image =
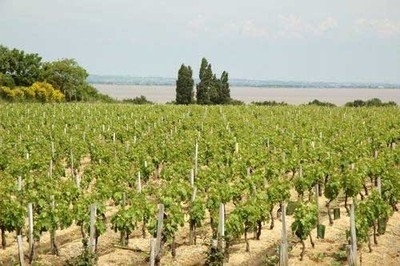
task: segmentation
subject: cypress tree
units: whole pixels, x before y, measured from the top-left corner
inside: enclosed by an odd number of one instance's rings
[[[229,81],[229,77],[227,72],[225,71],[223,71],[220,81],[220,100],[221,104],[228,104],[231,99],[230,94]]]
[[[199,75],[200,81],[200,82],[197,86],[196,96],[198,105],[199,104],[210,104],[212,103],[210,99],[210,89],[213,85],[213,75],[211,66],[205,58],[202,59]]]
[[[196,92],[197,104],[226,104],[230,102],[231,98],[230,99],[229,77],[227,72],[223,71],[220,79],[217,78],[215,74],[213,74],[211,66],[205,58],[203,58],[201,64],[199,75],[200,81],[196,88],[197,88]]]
[[[176,103],[179,104],[192,104],[194,100],[193,98],[194,94],[193,89],[194,85],[194,81],[192,77],[192,70],[190,66],[186,66],[182,64],[178,72],[178,78],[176,82]]]

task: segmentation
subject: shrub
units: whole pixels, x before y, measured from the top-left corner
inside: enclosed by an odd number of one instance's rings
[[[243,101],[235,99],[230,99],[228,103],[230,105],[245,105],[245,103]]]
[[[323,106],[326,107],[336,107],[336,105],[332,103],[328,102],[323,102],[316,99],[314,99],[314,100],[308,103],[307,105]]]
[[[382,107],[393,106],[397,106],[397,103],[393,102],[395,101],[383,102],[378,98],[374,98],[366,101],[360,100],[356,100],[352,102],[348,102],[344,105],[347,107]]]
[[[5,100],[13,102],[26,100],[30,101],[51,102],[60,102],[64,100],[64,94],[61,93],[61,91],[54,89],[52,85],[46,82],[36,82],[29,87],[16,87],[12,89],[8,87],[0,87],[0,97]]]
[[[259,101],[257,102],[252,102],[253,105],[264,106],[284,106],[288,105],[288,104],[284,102],[268,101]]]
[[[35,95],[34,99],[35,99],[41,102],[59,102],[63,101],[65,97],[63,93],[59,90],[54,89],[54,87],[50,84],[46,82],[35,82],[31,87],[23,89],[26,91],[25,95],[27,96],[31,96]]]
[[[141,95],[140,97],[136,97],[132,99],[124,99],[123,102],[126,103],[141,105],[146,104],[154,104],[154,103],[148,100],[147,100],[145,96]]]

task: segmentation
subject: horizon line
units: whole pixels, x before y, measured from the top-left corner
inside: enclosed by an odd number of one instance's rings
[[[376,81],[329,81],[319,80],[315,81],[305,80],[292,80],[270,79],[263,79],[241,78],[230,78],[231,81],[259,82],[271,83],[275,82],[280,83],[303,83],[314,84],[318,83],[329,84],[335,84],[339,85],[350,84],[355,85],[359,84],[368,85],[388,85],[394,87],[400,87],[400,82]],[[118,74],[89,74],[88,78],[95,76],[100,77],[124,78],[143,79],[163,79],[172,81],[177,79],[176,77],[154,76],[141,76]],[[199,80],[199,78],[195,77],[194,80]]]

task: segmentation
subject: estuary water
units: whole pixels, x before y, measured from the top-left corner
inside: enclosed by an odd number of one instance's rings
[[[316,99],[333,103],[337,105],[343,105],[347,102],[357,100],[367,100],[373,98],[378,98],[384,101],[393,101],[400,105],[400,88],[396,89],[390,89],[378,88],[374,89],[368,88],[272,88],[250,87],[231,87],[231,97],[248,103],[255,101],[270,101],[285,102],[289,104],[304,104]],[[102,93],[107,94],[114,98],[119,99],[134,98],[143,95],[149,100],[158,103],[165,103],[175,100],[175,86],[145,85],[125,85],[103,84],[93,84]]]

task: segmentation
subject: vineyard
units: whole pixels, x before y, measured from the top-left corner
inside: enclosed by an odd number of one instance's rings
[[[400,109],[395,107],[377,108],[346,108],[306,106],[282,106],[274,107],[252,106],[136,106],[120,104],[2,104],[0,115],[0,222],[1,236],[0,265],[18,264],[21,256],[25,264],[46,265],[91,265],[150,265],[152,254],[155,265],[268,265],[285,264],[284,248],[287,247],[288,265],[346,265],[353,255],[353,264],[372,265],[400,265]],[[350,214],[354,214],[354,231],[350,225]]]

